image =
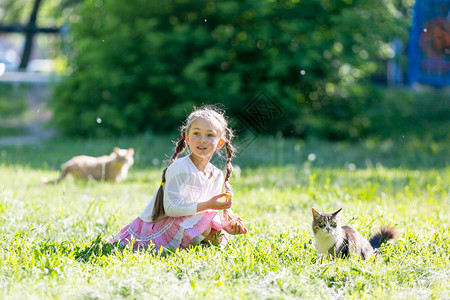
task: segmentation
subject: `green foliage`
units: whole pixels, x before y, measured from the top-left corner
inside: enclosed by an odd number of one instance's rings
[[[441,156],[435,167],[411,165],[393,168],[378,166],[360,168],[359,163],[378,155],[387,166],[385,153],[369,152],[359,145],[345,149],[335,144],[286,140],[282,149],[287,159],[296,156],[299,161],[291,165],[280,164],[270,167],[281,140],[259,143],[261,164],[256,168],[242,163],[241,178],[232,177],[235,197],[232,208],[244,218],[249,231],[247,235],[234,237],[225,249],[213,247],[198,247],[159,255],[150,251],[133,251],[129,248],[112,248],[106,244],[110,237],[138,215],[148,202],[160,179],[162,166],[152,166],[152,158],[162,156],[160,147],[169,149],[170,143],[160,146],[169,138],[145,137],[135,140],[94,140],[86,141],[54,140],[44,144],[2,148],[0,168],[0,272],[2,280],[1,298],[22,299],[114,298],[135,299],[165,298],[172,299],[208,299],[215,298],[238,299],[332,299],[336,298],[413,299],[445,299],[449,293],[448,272],[450,266],[449,195],[450,170],[447,156]],[[367,237],[382,225],[396,226],[401,234],[399,239],[382,247],[379,259],[372,261],[340,260],[320,262],[317,258],[311,232],[311,206],[323,212],[343,207],[343,222],[351,225]],[[136,165],[131,168],[127,179],[119,184],[108,183],[76,182],[69,178],[59,185],[45,186],[39,182],[40,176],[57,177],[55,160],[81,153],[96,155],[109,150],[116,142],[138,147]],[[349,151],[348,160],[356,163],[356,168],[329,167]],[[427,152],[416,153],[410,148],[418,160],[433,160],[435,155]],[[312,149],[318,149],[316,161],[307,160],[306,154]],[[409,152],[404,147],[403,152],[392,153],[399,158]],[[299,153],[294,148],[295,144],[301,145]],[[41,166],[46,162],[51,165],[50,169]],[[392,147],[403,147],[402,141]],[[326,152],[329,157],[320,162]]]
[[[54,26],[57,24],[63,24],[69,17],[73,8],[82,3],[83,0],[41,0],[37,17],[37,23],[39,27]],[[18,24],[24,25],[29,21],[32,10],[36,0],[2,0],[0,3],[0,21],[3,25]]]
[[[450,108],[450,104],[448,91],[444,91],[431,92],[425,91],[412,93],[406,90],[395,90],[389,89],[379,93],[381,101],[374,102],[366,109],[366,115],[361,117],[366,119],[369,123],[366,128],[368,134],[377,134],[382,140],[393,136],[409,136],[414,135],[422,139],[430,140],[450,140]]]
[[[19,116],[25,111],[26,107],[26,103],[24,95],[24,89],[16,86],[16,87],[10,85],[6,85],[0,84],[0,119],[10,118],[15,116]]]
[[[53,124],[67,134],[103,136],[121,133],[133,134],[148,131],[169,131],[174,129],[185,116],[185,110],[202,103],[223,103],[231,116],[243,118],[245,107],[257,94],[264,91],[279,104],[285,117],[272,121],[270,128],[265,128],[266,134],[281,131],[288,135],[302,136],[312,132],[321,133],[325,127],[337,123],[338,132],[329,135],[352,136],[347,121],[355,116],[355,110],[374,96],[364,83],[377,68],[377,63],[392,54],[387,44],[394,36],[406,40],[408,24],[407,8],[411,2],[350,0],[342,1],[314,0],[310,1],[171,1],[167,3],[140,0],[120,1],[85,0],[71,19],[72,39],[70,44],[73,52],[67,76],[55,89],[52,105],[54,113]]]
[[[26,107],[25,92],[26,88],[15,86],[0,84],[0,136],[9,136],[22,133],[25,129],[24,126],[20,126],[25,115]]]
[[[33,3],[35,1],[19,0],[5,0],[0,3],[0,20],[2,24],[21,23],[26,23],[29,19],[29,15],[32,9]]]
[[[318,114],[314,117],[312,129],[316,135],[333,139],[347,139],[360,140],[368,137],[383,140],[408,136],[413,137],[425,138],[431,141],[449,139],[450,113],[450,103],[448,99],[448,91],[426,91],[416,92],[409,89],[387,89],[367,85],[363,93],[369,93],[370,97],[356,97],[351,100],[340,99],[331,102],[322,110],[323,114]]]

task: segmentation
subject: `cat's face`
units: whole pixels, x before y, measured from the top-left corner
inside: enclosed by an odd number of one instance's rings
[[[132,148],[125,149],[121,149],[117,147],[116,146],[113,150],[116,155],[116,159],[121,162],[121,163],[126,164],[131,166],[134,162],[134,157],[133,159],[134,153],[134,149]]]
[[[312,225],[313,231],[315,235],[331,235],[336,237],[340,232],[341,228],[339,220],[339,214],[341,209],[333,213],[321,213],[317,212],[314,208],[312,208],[313,220]]]

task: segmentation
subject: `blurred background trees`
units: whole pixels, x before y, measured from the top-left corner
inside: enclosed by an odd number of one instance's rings
[[[432,126],[450,116],[450,109],[442,96],[432,97],[401,90],[384,89],[386,83],[387,61],[393,59],[406,69],[406,51],[395,52],[391,42],[406,45],[414,0],[363,1],[359,0],[296,0],[274,1],[270,0],[218,1],[170,1],[166,3],[143,0],[42,0],[37,26],[65,28],[66,34],[61,38],[53,38],[47,49],[55,63],[55,69],[63,76],[54,86],[54,92],[49,104],[53,112],[51,124],[64,134],[83,136],[106,136],[129,135],[151,132],[163,133],[175,130],[194,105],[222,103],[231,119],[252,126],[245,113],[246,106],[262,93],[278,105],[283,117],[270,119],[270,124],[262,129],[255,125],[252,130],[268,134],[281,133],[285,136],[305,137],[311,135],[332,139],[358,139],[370,136],[388,137],[393,134],[401,134],[407,128],[415,124],[417,131],[438,130],[437,135],[448,137],[445,122],[441,129]],[[0,8],[1,24],[26,23],[34,1],[18,0],[4,0]]]
[[[396,37],[406,42],[408,37],[410,1],[315,0],[305,1],[264,1],[256,0],[234,1],[171,1],[166,3],[142,0],[86,0],[70,12],[70,52],[67,76],[56,86],[51,105],[54,112],[53,124],[67,134],[90,135],[133,134],[148,131],[162,132],[175,129],[192,106],[204,103],[223,103],[231,116],[239,116],[243,107],[259,93],[263,91],[279,104],[285,115],[282,119],[274,120],[267,133],[282,131],[284,135],[303,136],[312,133],[334,138],[359,137],[369,130],[371,119],[361,113],[381,98],[370,84],[370,78],[384,67],[382,63],[393,56],[389,43]]]

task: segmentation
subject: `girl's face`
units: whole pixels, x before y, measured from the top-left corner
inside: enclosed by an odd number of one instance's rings
[[[222,145],[223,145],[222,134],[222,127],[219,121],[213,121],[205,119],[195,119],[189,128],[188,134],[186,138],[187,143],[193,155],[194,155],[200,158],[206,158],[210,159],[213,155],[216,149]]]

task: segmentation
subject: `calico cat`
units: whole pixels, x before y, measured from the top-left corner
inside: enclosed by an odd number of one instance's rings
[[[338,214],[341,212],[342,208],[333,213],[319,213],[312,207],[313,220],[312,225],[313,232],[315,237],[317,253],[320,255],[330,255],[333,257],[347,258],[353,255],[362,257],[364,260],[376,254],[378,248],[384,243],[390,240],[396,239],[398,235],[396,229],[392,227],[384,226],[377,232],[370,237],[369,241],[360,235],[356,230],[349,226],[341,226]]]
[[[51,183],[58,183],[65,178],[67,174],[71,174],[75,179],[101,181],[109,181],[118,182],[126,178],[129,169],[134,163],[134,148],[122,149],[115,147],[110,155],[107,155],[99,157],[94,157],[82,155],[74,157],[62,165],[62,171],[58,179],[50,181],[44,177],[41,181],[46,184]]]

